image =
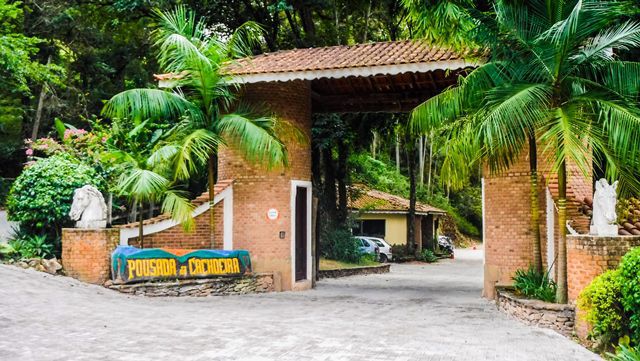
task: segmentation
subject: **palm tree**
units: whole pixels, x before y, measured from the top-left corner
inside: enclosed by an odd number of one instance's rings
[[[212,36],[203,19],[197,20],[194,12],[181,6],[170,12],[157,11],[158,25],[153,34],[155,45],[158,49],[158,62],[163,72],[172,75],[170,87],[162,89],[134,89],[121,92],[109,100],[103,110],[103,114],[113,118],[174,120],[180,123],[172,142],[162,147],[159,151],[165,159],[173,159],[173,179],[177,181],[189,179],[193,174],[206,169],[208,177],[209,199],[213,210],[214,191],[218,150],[221,145],[230,145],[249,161],[263,165],[269,168],[287,165],[286,146],[276,135],[276,120],[269,116],[254,117],[245,108],[235,112],[228,112],[235,100],[235,92],[238,86],[223,68],[237,58],[248,56],[257,45],[261,30],[255,23],[248,23],[240,27],[225,41]],[[215,223],[214,212],[210,211],[211,240],[213,241]]]
[[[137,125],[131,130],[123,129],[117,120],[113,122],[111,130],[113,134],[108,141],[109,151],[102,156],[104,160],[113,163],[120,175],[114,188],[116,193],[129,199],[133,205],[137,205],[141,211],[144,203],[162,201],[161,211],[168,214],[187,229],[193,228],[192,212],[194,207],[183,190],[168,176],[171,172],[170,165],[171,159],[167,159],[159,146],[164,134],[170,134],[172,130],[165,132],[159,129],[149,135],[145,131],[149,121],[147,120]],[[140,247],[144,248],[143,227],[143,212],[139,211],[139,235]]]
[[[417,131],[424,131],[444,123],[460,131],[475,134],[480,150],[477,157],[488,164],[491,169],[507,169],[529,143],[533,158],[537,155],[536,143],[543,144],[542,153],[551,163],[559,185],[558,224],[560,235],[557,258],[558,285],[557,302],[567,302],[566,275],[566,203],[567,163],[575,164],[585,177],[590,173],[593,157],[602,158],[609,177],[618,176],[627,187],[638,188],[634,173],[618,171],[622,169],[633,169],[638,163],[640,132],[640,110],[637,105],[640,79],[640,63],[616,60],[615,52],[640,45],[640,23],[620,21],[624,13],[631,10],[621,3],[590,0],[580,1],[538,1],[524,2],[496,1],[495,8],[496,40],[505,45],[494,48],[488,62],[474,70],[455,87],[427,101],[413,112],[412,121]],[[532,198],[537,177],[532,168]]]

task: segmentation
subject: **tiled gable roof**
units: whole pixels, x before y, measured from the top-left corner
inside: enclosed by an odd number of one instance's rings
[[[421,42],[407,40],[403,41],[381,42],[364,44],[285,50],[272,53],[261,54],[248,59],[241,59],[228,67],[230,73],[236,75],[328,70],[351,68],[422,63],[463,59],[461,54],[448,50],[430,47]]]
[[[387,193],[378,190],[370,189],[360,186],[356,186],[352,191],[347,207],[353,210],[368,211],[396,213],[408,213],[409,207],[409,200],[404,198]],[[416,202],[416,212],[426,214],[445,214],[445,211],[427,204]]]

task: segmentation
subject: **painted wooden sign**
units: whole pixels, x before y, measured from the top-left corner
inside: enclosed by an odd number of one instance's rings
[[[158,248],[142,249],[130,246],[118,246],[112,254],[112,279],[126,283],[141,281],[217,277],[227,277],[240,276],[251,271],[251,264],[249,252],[245,250],[231,250],[233,251],[203,249],[199,250],[163,249]]]

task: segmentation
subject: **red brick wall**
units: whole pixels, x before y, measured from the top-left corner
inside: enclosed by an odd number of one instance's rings
[[[282,276],[283,289],[291,289],[291,200],[291,180],[311,181],[311,165],[310,146],[307,141],[303,144],[296,143],[289,137],[285,137],[289,156],[289,167],[285,169],[276,169],[269,171],[257,166],[249,164],[235,152],[228,148],[221,148],[219,155],[219,179],[234,179],[234,217],[233,244],[235,249],[246,249],[251,253],[253,267],[256,272],[279,272]],[[243,89],[242,100],[257,106],[263,104],[280,119],[299,127],[310,140],[311,116],[311,103],[309,82],[301,81],[250,84]],[[267,212],[271,207],[279,210],[279,219],[272,221],[267,219]],[[284,240],[278,237],[281,231],[285,232]]]
[[[62,234],[62,263],[66,274],[82,281],[95,284],[101,284],[110,279],[110,268],[111,254],[119,243],[119,229],[99,229],[95,230],[87,229],[63,229]]]
[[[616,268],[622,258],[631,248],[640,246],[640,236],[606,237],[601,237],[583,235],[579,236],[567,236],[567,251],[568,263],[567,267],[568,281],[568,295],[570,301],[575,301],[582,290],[596,277],[607,270]]]
[[[486,168],[484,172],[485,212],[485,240],[484,238],[485,254],[484,287],[483,296],[491,298],[495,298],[495,284],[511,284],[514,272],[521,268],[528,268],[533,259],[533,248],[532,244],[534,235],[530,221],[530,169],[527,148],[509,170],[499,174],[491,174]],[[576,197],[583,198],[591,192],[591,182],[580,173],[571,163],[568,167],[568,197],[572,197],[569,201],[567,207],[568,218],[573,220],[572,225],[580,232],[588,232],[588,218],[579,214]],[[540,215],[539,222],[541,238],[541,250],[544,268],[548,268],[547,260],[546,205],[546,181],[554,182],[555,176],[550,172],[551,166],[540,153],[538,157],[539,182],[538,200]],[[555,217],[555,244],[554,251],[558,249],[559,230],[557,224],[557,211]],[[538,146],[540,152],[543,147]]]
[[[169,248],[192,249],[207,249],[211,248],[216,249],[223,249],[223,228],[224,224],[223,219],[223,208],[224,200],[214,206],[216,224],[215,231],[214,244],[212,245],[210,237],[209,209],[195,218],[195,227],[190,231],[186,231],[182,225],[177,225],[160,232],[144,236],[144,248]],[[129,245],[137,247],[141,247],[137,236],[129,239]]]
[[[533,234],[530,227],[530,178],[527,159],[521,159],[508,173],[497,175],[490,175],[484,179],[485,213],[484,225],[485,231],[484,247],[485,251],[484,286],[483,296],[491,298],[495,298],[495,284],[509,284],[516,269],[528,267],[532,260],[532,240]]]

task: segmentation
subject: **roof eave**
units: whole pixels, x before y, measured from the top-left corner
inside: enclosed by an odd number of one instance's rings
[[[382,65],[359,67],[350,67],[335,69],[313,70],[282,72],[274,72],[250,74],[241,74],[233,75],[232,82],[238,84],[247,84],[263,82],[283,82],[295,80],[313,80],[323,78],[343,78],[351,76],[360,76],[364,77],[377,75],[381,74],[386,75],[393,75],[411,72],[427,72],[437,70],[456,70],[479,66],[479,62],[462,59],[454,59],[456,60],[436,61],[402,64]]]

